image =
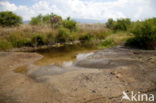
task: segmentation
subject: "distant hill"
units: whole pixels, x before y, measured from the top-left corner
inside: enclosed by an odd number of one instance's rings
[[[75,22],[83,23],[87,23],[91,24],[96,23],[105,23],[107,21],[105,20],[101,20],[89,19],[85,19],[73,18],[73,20],[77,21]],[[28,19],[27,21],[23,21],[24,24],[29,24],[30,21]]]
[[[80,23],[87,23],[91,24],[96,23],[105,23],[107,21],[105,20],[101,20],[89,19],[73,19],[76,21]]]
[[[23,21],[24,24],[29,24],[30,21],[26,20],[28,21]]]

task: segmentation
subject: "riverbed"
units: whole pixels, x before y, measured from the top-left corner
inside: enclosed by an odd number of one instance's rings
[[[124,47],[123,45],[114,47],[102,50],[95,50],[93,49],[88,51],[88,49],[83,52],[76,52],[70,53],[71,49],[67,49],[62,55],[55,50],[49,50],[49,52],[44,51],[34,52],[1,52],[0,55],[0,103],[120,103],[124,90],[128,95],[131,91],[150,94],[156,94],[156,51],[144,50],[138,50]],[[19,67],[27,65],[27,69],[24,73],[14,72]],[[62,66],[63,62],[72,61],[74,66],[68,65],[70,67]],[[80,55],[84,53],[92,53],[87,56]],[[123,103],[131,103],[131,101],[124,100]],[[59,62],[56,62],[58,57],[62,57]],[[69,55],[73,55],[66,59],[65,55]],[[44,62],[44,59],[49,61],[51,62]],[[78,56],[81,59],[77,60]],[[58,51],[63,51],[62,49]],[[43,63],[40,62],[43,61]]]

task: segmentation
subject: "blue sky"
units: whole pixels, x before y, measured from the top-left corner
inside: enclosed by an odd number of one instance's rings
[[[100,20],[106,20],[109,18],[115,18],[113,19],[122,18],[130,18],[133,20],[143,19],[151,17],[156,17],[156,0],[0,0],[0,11],[5,11],[7,10],[12,11],[19,15],[23,17],[24,20],[30,20],[32,16],[33,17],[36,16],[39,14],[43,14],[43,15],[47,14],[52,13],[52,12],[62,16],[64,18],[70,16],[73,18],[87,19]]]
[[[7,0],[11,3],[13,3],[18,6],[20,5],[24,5],[31,6],[36,2],[33,0],[28,0],[30,1],[26,0]]]
[[[13,3],[17,5],[17,6],[22,5],[26,5],[30,7],[31,6],[39,0],[28,0],[30,1],[26,0],[3,0],[4,1],[10,1],[8,2]],[[91,1],[102,2],[106,2],[115,1],[117,0],[80,0],[83,1]],[[2,1],[2,0],[1,0],[1,1]]]

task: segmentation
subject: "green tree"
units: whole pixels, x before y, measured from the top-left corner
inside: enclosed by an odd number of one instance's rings
[[[70,30],[66,28],[62,27],[58,29],[60,30],[59,31],[57,37],[56,35],[57,41],[57,42],[64,43],[70,41],[71,37],[70,36]]]
[[[70,17],[67,18],[67,19],[63,21],[63,25],[64,27],[69,29],[71,31],[76,31],[77,29],[77,25],[76,21],[70,19]]]
[[[10,11],[3,11],[1,12],[0,13],[0,26],[19,26],[17,25],[22,24],[22,18],[19,16],[18,16],[14,13]]]
[[[106,24],[106,27],[110,29],[113,29],[115,21],[111,18],[109,19],[108,20]]]
[[[36,17],[33,17],[30,22],[31,25],[41,25],[43,20],[42,21],[43,17],[41,14]]]
[[[59,16],[55,14],[51,13],[52,14],[42,15],[41,14],[36,17],[33,17],[30,22],[31,25],[46,25],[44,24],[48,25],[52,25],[52,27],[55,27],[53,28],[58,27],[62,24],[62,17]]]
[[[124,19],[118,19],[115,24],[114,26],[114,30],[116,30],[127,31],[131,23],[131,20],[128,18]]]
[[[51,14],[50,18],[50,22],[53,28],[56,28],[61,26],[62,24],[62,17],[55,14]]]
[[[140,22],[137,21],[137,22],[133,24],[133,26],[132,33],[136,36],[133,38],[128,40],[126,44],[130,46],[144,49],[156,49],[156,18],[151,18],[153,19],[148,19],[144,21]]]

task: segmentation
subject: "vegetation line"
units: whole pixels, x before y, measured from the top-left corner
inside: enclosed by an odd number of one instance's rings
[[[22,24],[22,17],[18,16],[12,12],[6,11],[2,11],[4,12],[0,12],[0,51],[9,50],[13,48],[29,47],[36,48],[38,47],[59,44],[63,44],[78,41],[80,41],[81,44],[91,46],[95,46],[99,48],[105,48],[113,46],[119,44],[123,42],[126,42],[126,46],[127,46],[144,49],[156,49],[156,18],[146,19],[148,20],[143,21],[139,21],[133,22],[129,19],[128,18],[124,19],[117,19],[115,22],[113,19],[109,19],[106,24],[81,24],[76,22],[69,17],[63,21],[62,17],[52,13],[53,14],[47,15],[38,15],[37,17],[33,17],[30,22],[30,24]]]

